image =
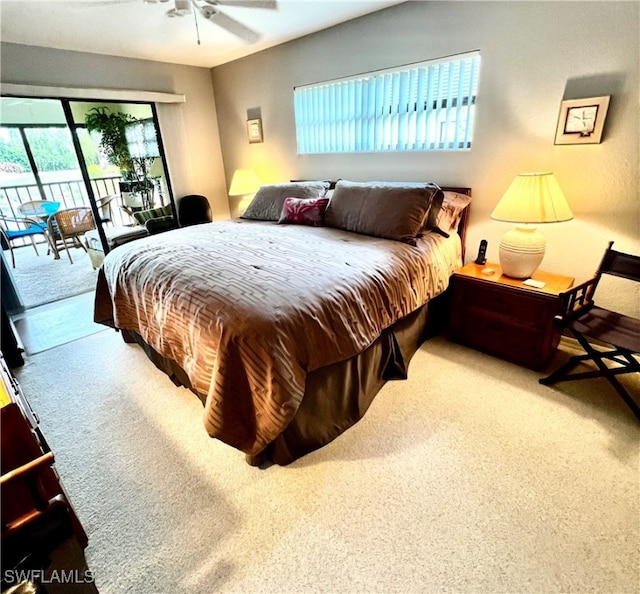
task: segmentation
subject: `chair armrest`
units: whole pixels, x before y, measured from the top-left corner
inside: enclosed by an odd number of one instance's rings
[[[593,306],[593,295],[599,280],[599,276],[595,277],[577,285],[566,291],[559,294],[560,301],[556,316],[556,321],[565,322],[571,320]]]

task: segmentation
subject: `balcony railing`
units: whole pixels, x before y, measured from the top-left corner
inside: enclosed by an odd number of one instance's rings
[[[69,180],[45,183],[41,184],[45,199],[62,203],[60,209],[71,208],[77,206],[89,206],[89,200],[83,179],[73,179]],[[26,202],[44,199],[37,185],[29,184],[0,187],[0,210],[5,216],[20,217],[18,206]],[[120,195],[119,183],[123,178],[116,176],[90,180],[95,198],[97,199],[112,195]],[[132,221],[128,214],[119,208],[115,200],[107,206],[108,212],[102,212],[103,216],[107,216],[115,225],[131,224]]]

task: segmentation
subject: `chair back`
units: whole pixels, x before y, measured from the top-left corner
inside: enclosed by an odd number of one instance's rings
[[[51,225],[57,227],[56,231],[66,237],[81,235],[94,228],[95,226],[92,210],[88,207],[77,207],[59,211],[50,217],[49,221]]]
[[[112,217],[112,207],[111,203],[118,197],[117,193],[112,195],[102,196],[95,199],[97,207],[101,215],[103,222],[108,222]]]
[[[610,242],[607,250],[600,265],[598,273],[603,274],[608,274],[634,281],[640,282],[640,256],[619,252],[612,249],[613,242]]]
[[[209,202],[205,196],[199,195],[188,195],[181,198],[178,203],[178,221],[180,226],[183,227],[203,223],[212,222],[212,216]]]
[[[53,214],[59,210],[61,203],[56,201],[44,200],[33,200],[18,205],[17,210],[20,214],[28,216],[33,216],[45,218]]]

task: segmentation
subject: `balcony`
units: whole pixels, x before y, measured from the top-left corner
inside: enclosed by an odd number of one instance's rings
[[[44,238],[39,238],[37,244],[39,256],[35,252],[29,239],[13,242],[16,261],[16,267],[11,269],[10,258],[5,251],[5,260],[24,307],[28,309],[94,290],[97,274],[93,269],[88,255],[81,249],[72,250],[73,265],[70,263],[65,252],[61,253],[59,260],[54,260],[53,254],[48,253],[48,246]],[[35,184],[27,184],[7,186],[0,188],[0,209],[4,214],[15,216],[19,205],[32,200],[46,199],[61,202],[61,209],[90,204],[83,179],[67,179],[54,182],[44,183],[39,187]],[[90,181],[96,199],[112,195],[119,195],[118,185],[121,177],[106,177]],[[113,225],[129,225],[133,223],[132,218],[119,206],[118,197],[104,208],[101,216],[110,218]]]
[[[88,196],[83,179],[69,179],[52,182],[41,183],[40,187],[36,184],[6,185],[0,188],[0,210],[4,215],[16,216],[18,212],[17,207],[21,204],[34,200],[48,200],[60,202],[62,209],[89,205]],[[119,195],[119,183],[123,179],[117,176],[94,179],[90,182],[96,199],[112,195]],[[102,214],[114,219],[114,225],[132,224],[130,217],[123,210],[109,206],[111,212]]]

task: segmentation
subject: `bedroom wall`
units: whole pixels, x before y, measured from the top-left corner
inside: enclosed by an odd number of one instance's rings
[[[265,183],[291,179],[342,178],[357,180],[432,180],[441,184],[472,186],[474,194],[466,260],[474,260],[480,238],[489,240],[488,258],[497,262],[499,237],[512,225],[493,221],[488,216],[517,172],[554,170],[576,217],[568,223],[541,226],[549,244],[542,268],[584,280],[592,275],[609,240],[615,240],[617,248],[640,253],[639,120],[639,2],[439,2],[407,2],[214,69],[212,73],[227,185],[235,168],[253,167]],[[418,152],[317,155],[296,155],[292,92],[295,86],[467,51],[481,49],[482,62],[474,143],[469,152]],[[601,145],[554,146],[554,137],[561,100],[612,95]],[[606,304],[640,315],[640,293],[620,281],[604,285]],[[263,144],[248,144],[244,120],[261,115],[265,137]],[[232,215],[237,211],[237,201],[231,199]]]
[[[211,77],[209,69],[77,52],[2,43],[0,47],[0,74],[2,82],[38,85],[135,90],[184,94],[187,102],[180,104],[158,104],[158,116],[175,198],[194,193],[208,196],[215,219],[223,219],[229,216],[228,204]]]

